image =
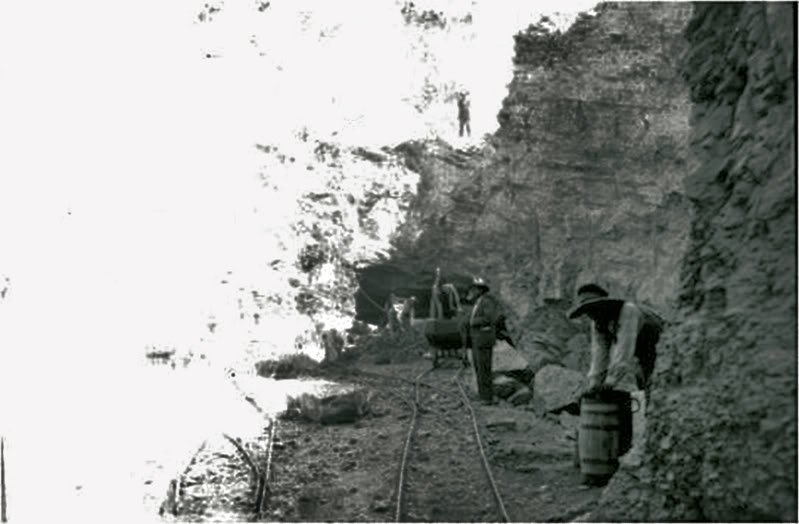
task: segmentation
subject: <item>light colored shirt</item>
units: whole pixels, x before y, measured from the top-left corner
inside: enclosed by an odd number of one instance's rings
[[[608,340],[605,334],[597,329],[595,322],[591,321],[591,364],[588,374],[588,386],[593,387],[603,383],[616,389],[629,392],[638,390],[636,376],[642,373],[635,357],[636,342],[643,323],[643,315],[640,309],[632,302],[625,302],[622,307],[617,321],[615,342]]]

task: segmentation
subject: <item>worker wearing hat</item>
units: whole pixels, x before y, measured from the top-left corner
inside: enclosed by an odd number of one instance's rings
[[[624,391],[644,390],[648,388],[656,357],[656,345],[662,330],[662,321],[654,312],[632,302],[617,298],[610,297],[607,291],[597,284],[587,284],[578,289],[576,305],[568,315],[572,319],[585,315],[591,319],[591,364],[588,374],[588,390],[609,389]]]
[[[479,395],[483,403],[493,404],[492,369],[493,347],[496,341],[496,331],[502,317],[501,307],[496,299],[489,293],[490,289],[486,281],[479,277],[475,277],[472,282],[466,298],[475,302],[468,319],[468,328],[472,343],[473,359],[477,381]]]
[[[586,395],[606,395],[621,403],[619,455],[624,455],[632,447],[629,456],[639,461],[642,448],[645,408],[656,357],[656,347],[664,323],[657,314],[647,308],[622,299],[611,297],[605,289],[596,284],[587,284],[578,289],[576,304],[569,314],[572,319],[585,315],[591,320],[591,362],[587,380]],[[639,404],[634,418],[631,409],[631,398]]]

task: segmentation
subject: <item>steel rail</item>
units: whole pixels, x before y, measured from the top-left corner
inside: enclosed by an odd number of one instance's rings
[[[271,469],[273,454],[274,444],[277,428],[277,419],[273,418],[270,422],[270,429],[265,463],[261,477],[259,480],[258,492],[256,500],[256,507],[258,519],[264,514],[264,507],[270,493],[269,488],[269,484],[271,473]]]
[[[419,385],[421,378],[433,369],[429,368],[420,373],[415,379],[414,384],[414,403],[411,405],[412,409],[412,413],[408,431],[405,441],[400,465],[398,482],[397,487],[397,492],[395,512],[395,522],[401,522],[403,491],[407,467],[407,459],[413,434],[416,428],[416,424],[419,405],[419,399],[418,395]]]
[[[255,503],[256,517],[260,517],[263,513],[264,504],[268,490],[268,482],[272,464],[273,448],[277,422],[274,417],[269,417],[270,426],[265,463],[263,471],[258,465],[252,456],[237,439],[225,432],[221,433],[224,438],[231,443],[249,468],[252,474],[256,489],[256,499]],[[204,440],[195,452],[182,472],[170,481],[167,498],[160,511],[161,516],[166,508],[174,516],[178,515],[180,507],[180,494],[183,477],[187,475],[198,454],[206,447],[208,441]],[[264,410],[248,395],[240,388],[234,377],[230,377],[232,385],[253,408],[261,414],[265,414]]]
[[[256,483],[255,515],[259,520],[265,512],[265,506],[269,493],[269,483],[271,472],[274,444],[277,426],[277,418],[272,416],[268,416],[269,429],[265,462],[263,468],[258,468],[254,461],[238,442],[227,435],[224,436],[233,443],[244,457],[253,472]],[[233,386],[252,407],[261,415],[265,415],[265,412],[252,397],[243,391],[235,379],[235,374],[229,377]]]
[[[460,368],[454,379],[470,413],[471,419],[483,466],[488,479],[503,522],[511,522],[509,518],[491,470],[490,465],[486,456],[482,441],[476,416],[474,410],[462,385],[459,378],[462,372]]]
[[[260,472],[258,466],[252,458],[251,454],[245,449],[239,441],[228,434],[223,432],[222,436],[232,443],[240,455],[248,465],[255,479],[259,478]]]
[[[187,475],[196,458],[206,447],[208,440],[204,439],[182,468],[181,467],[175,477],[170,480],[167,490],[167,499],[163,501],[158,513],[162,516],[167,512],[171,513],[174,517],[178,515],[181,507],[180,493],[183,482],[183,477]]]

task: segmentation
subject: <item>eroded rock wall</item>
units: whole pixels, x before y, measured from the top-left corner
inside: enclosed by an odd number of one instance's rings
[[[422,182],[404,243],[398,243],[397,261],[413,272],[441,265],[458,274],[486,274],[508,307],[514,338],[524,344],[535,342],[554,348],[553,353],[566,353],[569,346],[585,352],[580,326],[562,319],[577,286],[593,279],[605,284],[612,292],[653,304],[668,317],[675,310],[680,258],[687,243],[691,206],[683,194],[682,179],[691,166],[687,153],[688,91],[677,70],[675,59],[685,47],[682,31],[691,13],[691,4],[637,3],[603,3],[594,15],[583,15],[565,34],[549,33],[537,25],[516,36],[515,73],[499,116],[501,128],[481,150],[461,151],[438,143],[404,148],[408,165],[420,173]],[[536,319],[558,316],[557,326]]]
[[[505,181],[511,188],[508,201],[495,200],[493,207],[511,206],[520,213],[530,209],[532,237],[537,257],[537,293],[540,298],[571,298],[575,284],[598,278],[618,293],[648,301],[666,311],[672,308],[674,277],[684,238],[689,209],[681,184],[686,169],[687,93],[677,73],[674,59],[685,46],[680,33],[691,11],[690,5],[651,3],[609,3],[598,6],[596,16],[583,16],[563,35],[543,35],[531,29],[516,37],[516,72],[499,118],[502,125],[498,134],[509,154]]]
[[[686,180],[686,192],[696,209],[690,228],[690,245],[681,267],[677,324],[669,330],[660,345],[644,466],[635,470],[622,470],[612,481],[595,516],[603,520],[797,521],[796,448],[796,303],[795,42],[794,37],[795,4],[778,3],[699,4],[686,32],[691,47],[682,60],[682,70],[691,90],[692,111],[691,154],[699,165]]]

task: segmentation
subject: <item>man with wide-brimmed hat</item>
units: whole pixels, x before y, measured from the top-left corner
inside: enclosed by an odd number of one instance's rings
[[[466,299],[475,302],[468,318],[468,328],[472,343],[473,359],[477,381],[479,395],[482,401],[489,404],[493,403],[492,367],[493,347],[496,341],[497,328],[502,318],[501,306],[497,300],[489,293],[490,289],[488,284],[483,278],[475,277],[470,286]]]
[[[578,289],[576,305],[568,315],[572,319],[585,315],[591,320],[591,362],[588,374],[585,396],[600,396],[619,404],[620,412],[619,456],[627,454],[626,460],[634,462],[640,460],[642,445],[646,404],[656,357],[656,347],[664,323],[657,314],[647,308],[619,298],[610,297],[607,291],[597,284],[587,284]],[[634,418],[632,410],[632,398],[639,404]]]
[[[623,391],[648,390],[656,356],[656,347],[663,325],[659,316],[649,309],[631,302],[609,296],[608,292],[597,284],[587,284],[578,289],[576,305],[568,315],[572,319],[585,315],[591,319],[591,363],[588,375],[588,390],[605,389],[613,389]]]

